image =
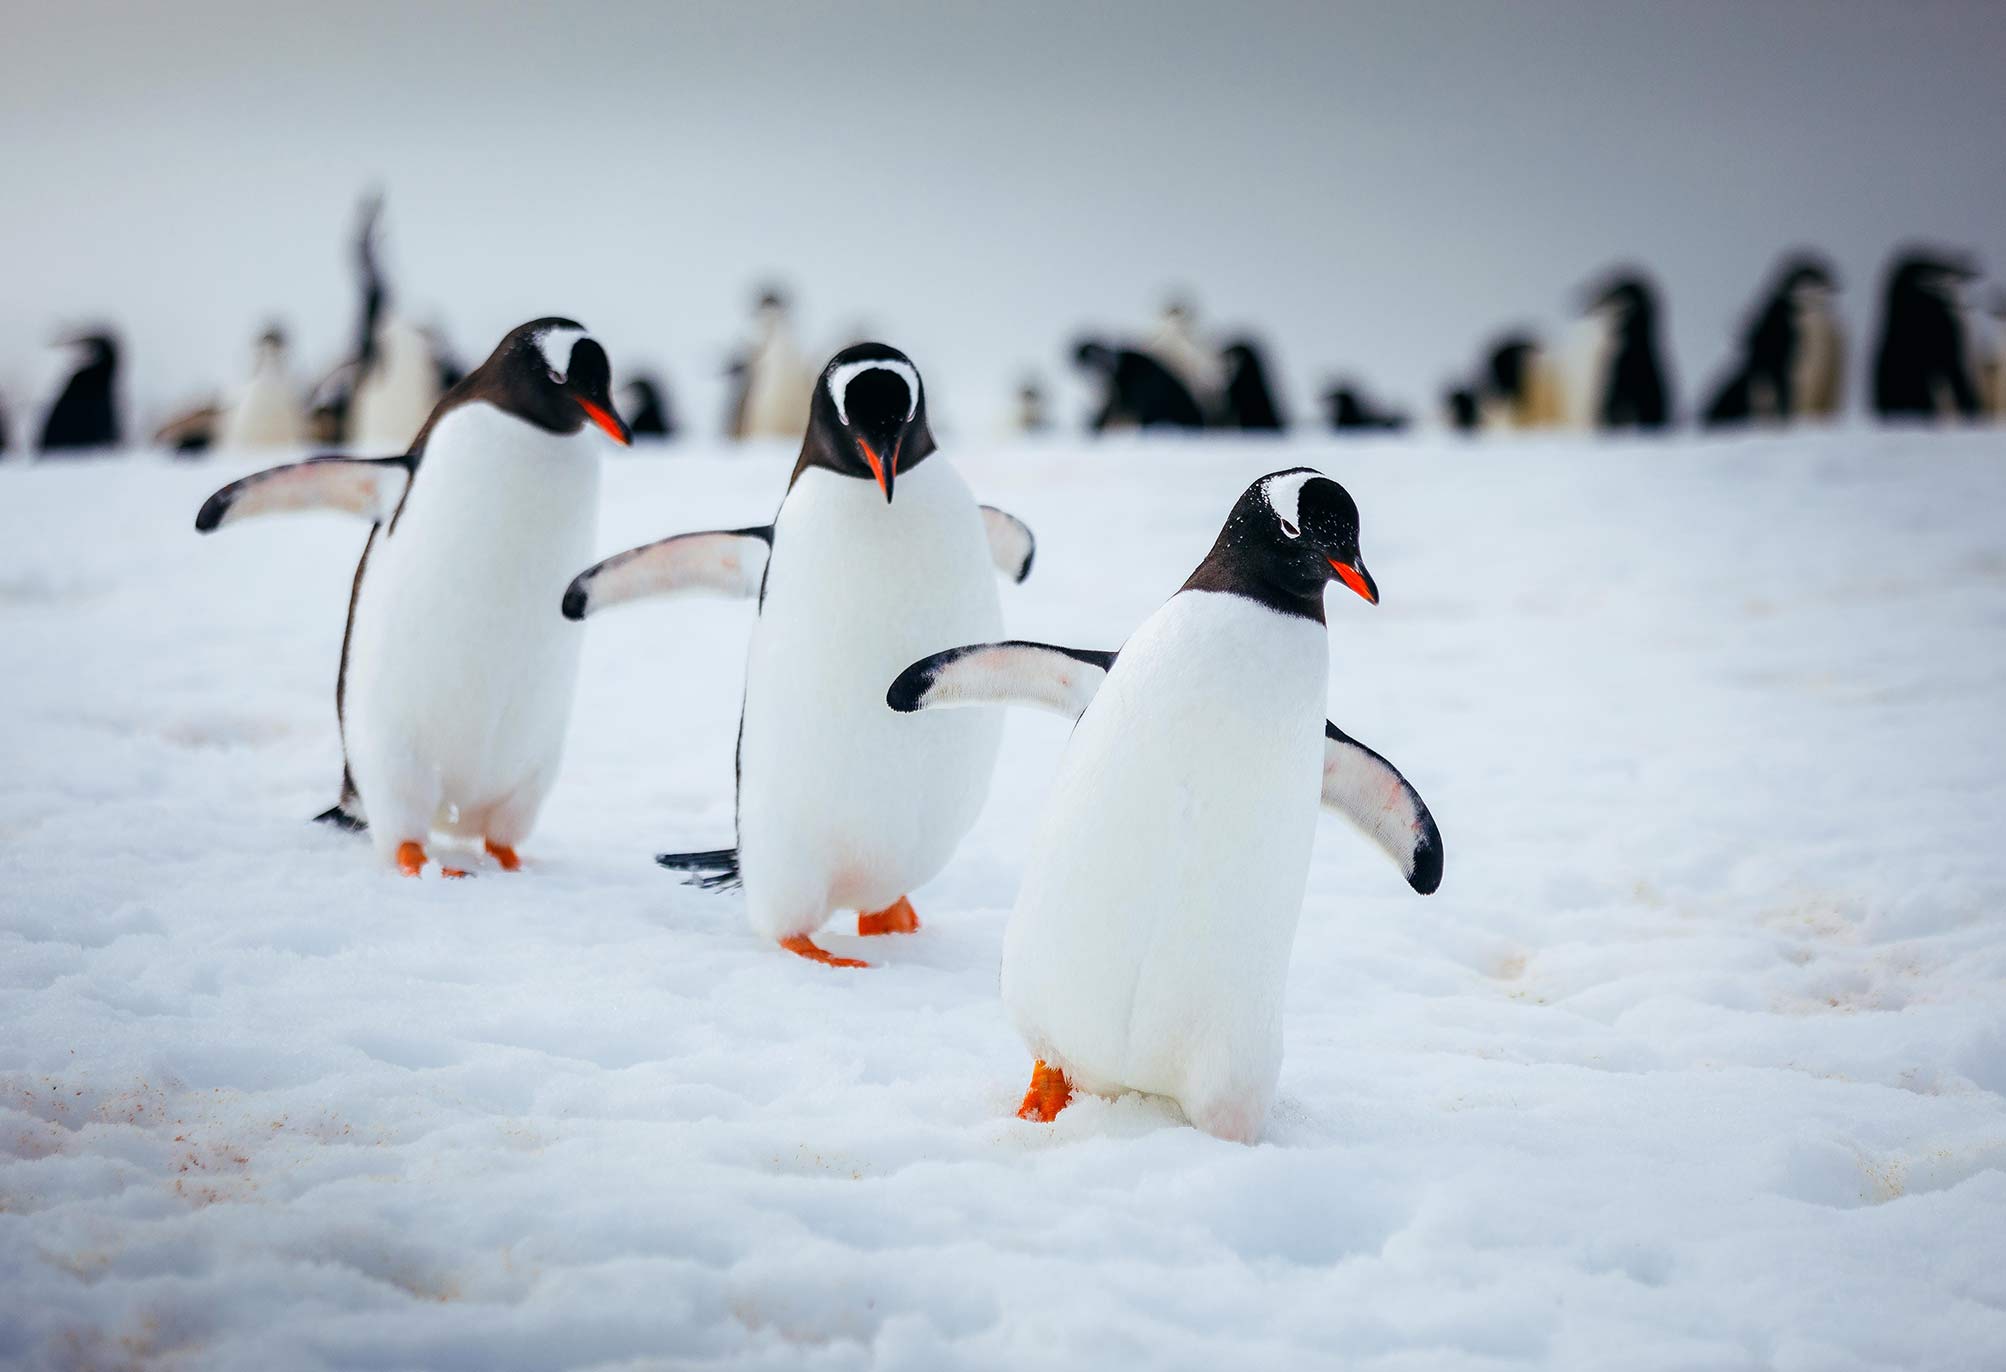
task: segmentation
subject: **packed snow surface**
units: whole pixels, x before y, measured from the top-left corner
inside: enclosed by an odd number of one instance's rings
[[[1031,1067],[996,998],[999,943],[1029,834],[1068,731],[1056,717],[1013,712],[988,811],[944,876],[915,894],[922,932],[862,941],[838,920],[824,942],[877,967],[835,972],[755,940],[738,899],[679,886],[650,855],[730,840],[732,747],[750,605],[666,600],[591,621],[567,767],[517,876],[472,853],[473,880],[399,880],[356,838],[305,821],[334,798],[339,762],[330,691],[361,525],[330,514],[271,519],[199,538],[190,525],[202,495],[252,464],[138,458],[0,469],[0,1366],[101,1369],[818,1367],[2000,1368],[2006,1345],[2006,437],[1848,432],[1723,443],[1131,442],[949,449],[981,497],[1024,516],[1041,539],[1031,580],[1003,592],[1012,634],[1110,648],[1179,584],[1251,477],[1305,461],[1353,491],[1383,606],[1330,594],[1331,718],[1398,764],[1431,805],[1446,838],[1445,884],[1423,899],[1341,819],[1322,819],[1290,983],[1280,1101],[1259,1147],[1214,1141],[1150,1098],[1081,1099],[1047,1127],[1012,1117]],[[789,456],[764,449],[623,455],[609,461],[600,548],[770,517]]]

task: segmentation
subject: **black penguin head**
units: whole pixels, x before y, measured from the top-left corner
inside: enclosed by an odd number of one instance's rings
[[[1780,271],[1780,294],[1796,298],[1808,298],[1813,296],[1830,294],[1838,289],[1838,279],[1829,262],[1818,254],[1810,252],[1797,252],[1784,259]]]
[[[61,339],[59,346],[75,349],[78,357],[78,365],[83,368],[115,369],[118,358],[118,346],[114,337],[107,332],[91,331]]]
[[[1075,365],[1086,371],[1110,377],[1115,370],[1117,359],[1114,349],[1104,342],[1094,338],[1081,338],[1075,345],[1073,354]]]
[[[1509,334],[1496,342],[1487,361],[1487,370],[1490,386],[1498,394],[1517,398],[1525,388],[1530,363],[1538,345],[1528,334]]]
[[[1605,315],[1620,327],[1647,327],[1655,317],[1656,293],[1648,278],[1634,269],[1620,269],[1604,278],[1587,293],[1586,313]]]
[[[897,349],[878,342],[862,342],[843,349],[830,360],[817,381],[801,461],[849,476],[875,481],[889,504],[893,498],[896,478],[934,451],[920,376],[909,358]]]
[[[1890,301],[1903,296],[1928,295],[1951,305],[1956,305],[1963,286],[1980,275],[1975,264],[1962,255],[1934,250],[1911,250],[1896,260],[1889,282]]]
[[[1229,515],[1210,553],[1186,583],[1185,589],[1226,591],[1246,596],[1277,610],[1323,621],[1322,592],[1331,581],[1340,582],[1373,605],[1379,602],[1377,587],[1364,565],[1358,544],[1359,514],[1353,499],[1340,484],[1309,468],[1292,468],[1262,477],[1246,489]]]
[[[542,317],[511,330],[487,361],[467,381],[502,410],[553,433],[576,434],[590,422],[622,446],[632,441],[629,427],[619,416],[610,395],[611,369],[605,350],[577,322],[559,317]]]

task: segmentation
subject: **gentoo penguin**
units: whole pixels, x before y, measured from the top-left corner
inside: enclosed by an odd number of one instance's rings
[[[1537,340],[1528,334],[1509,334],[1495,343],[1488,356],[1480,384],[1479,421],[1482,428],[1495,431],[1527,431],[1556,427],[1561,421],[1563,406],[1555,365]]]
[[[674,434],[674,425],[663,389],[649,376],[635,376],[622,387],[622,410],[636,439],[667,439]]]
[[[920,375],[903,352],[869,342],[836,353],[814,385],[807,432],[782,504],[771,526],[678,536],[618,555],[581,573],[563,597],[563,614],[575,620],[626,600],[697,589],[759,599],[749,651],[738,744],[737,849],[658,858],[671,869],[703,873],[702,885],[743,884],[749,923],[792,953],[836,966],[864,965],[826,952],[809,938],[837,909],[859,911],[859,934],[908,932],[918,927],[907,893],[939,873],[985,799],[999,740],[999,720],[976,715],[925,721],[939,727],[915,731],[884,708],[884,684],[918,655],[999,632],[1002,621],[995,570],[1021,581],[1029,570],[1034,542],[1019,520],[977,504],[957,472],[935,451]]]
[[[730,367],[734,388],[727,430],[732,438],[792,438],[802,433],[809,421],[811,392],[816,380],[796,345],[789,323],[787,302],[779,291],[768,288],[755,306],[754,338]]]
[[[1142,352],[1085,339],[1076,345],[1075,362],[1082,370],[1099,378],[1102,388],[1102,403],[1088,425],[1093,433],[1161,427],[1196,429],[1204,427],[1203,413],[1188,388],[1157,359]]]
[[[1832,304],[1836,279],[1829,265],[1813,254],[1799,253],[1785,260],[1768,292],[1760,299],[1743,334],[1741,355],[1704,410],[1703,422],[1708,428],[1757,421],[1787,422],[1799,418],[1829,418],[1836,413],[1842,397],[1843,333]]]
[[[1354,382],[1340,382],[1325,391],[1324,400],[1330,427],[1336,431],[1372,431],[1395,432],[1405,429],[1408,420],[1404,414],[1379,409]]]
[[[1196,328],[1195,311],[1187,300],[1173,296],[1164,306],[1156,325],[1142,343],[1142,350],[1157,360],[1186,387],[1208,421],[1224,411],[1229,367],[1221,351],[1200,337]]]
[[[1978,399],[1969,360],[1960,297],[1961,286],[1979,274],[1971,263],[1940,252],[1910,251],[1894,260],[1888,273],[1880,336],[1874,364],[1874,407],[1881,418],[1976,418]]]
[[[1221,353],[1227,380],[1221,426],[1246,431],[1280,432],[1288,426],[1269,381],[1263,350],[1252,338],[1242,338],[1228,344]]]
[[[261,513],[330,508],[362,516],[374,525],[355,574],[335,698],[345,760],[340,803],[316,818],[372,834],[378,853],[412,877],[426,864],[425,845],[433,830],[484,840],[489,853],[508,871],[557,773],[575,682],[580,637],[551,611],[570,573],[591,551],[596,531],[601,433],[625,445],[629,432],[611,407],[609,362],[601,345],[572,320],[550,317],[523,324],[439,403],[402,456],[377,459],[324,457],[272,469],[224,486],[204,503],[195,522],[200,533]]]
[[[1358,553],[1358,509],[1341,485],[1305,467],[1261,477],[1237,501],[1212,549],[1180,589],[1113,654],[1021,642],[975,644],[922,658],[891,683],[886,702],[902,713],[995,702],[1034,703],[1078,719],[1029,856],[1004,941],[1000,986],[1009,1014],[1037,1062],[1020,1117],[1051,1120],[1075,1088],[1103,1095],[1132,1090],[1173,1098],[1197,1127],[1222,1138],[1252,1142],[1261,1132],[1279,1075],[1283,988],[1306,881],[1319,803],[1344,815],[1393,858],[1415,891],[1432,893],[1442,877],[1443,843],[1427,807],[1391,763],[1324,720],[1329,656],[1322,589],[1334,579],[1376,605],[1379,594]]]
[[[287,365],[285,333],[275,326],[267,329],[259,339],[251,378],[224,416],[219,437],[220,446],[231,449],[292,446],[305,442],[306,418]]]
[[[1642,274],[1626,270],[1613,275],[1591,294],[1587,313],[1597,336],[1587,387],[1594,427],[1604,430],[1635,429],[1649,431],[1666,428],[1671,421],[1670,393],[1657,342],[1658,312],[1656,291]]]
[[[374,362],[360,370],[349,413],[348,440],[350,446],[366,450],[402,449],[410,445],[440,400],[438,367],[424,333],[394,314],[386,318],[377,332]]]
[[[82,350],[76,370],[70,375],[44,421],[38,446],[43,453],[115,447],[120,443],[122,433],[116,392],[119,355],[118,343],[109,335],[100,331],[69,340],[68,345]]]

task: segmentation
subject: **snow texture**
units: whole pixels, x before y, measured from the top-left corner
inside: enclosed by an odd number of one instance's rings
[[[1152,1099],[1080,1100],[1046,1128],[1012,1118],[1030,1068],[996,997],[998,951],[1026,840],[1068,734],[1063,720],[1013,711],[989,809],[945,875],[916,894],[917,936],[824,941],[880,966],[838,973],[755,941],[738,898],[678,886],[650,855],[729,841],[733,729],[751,606],[694,600],[639,607],[590,623],[568,763],[516,877],[463,850],[474,879],[403,881],[376,865],[367,842],[305,820],[334,799],[339,769],[330,694],[359,525],[317,514],[194,535],[201,497],[250,464],[142,458],[0,470],[0,1366],[34,1368],[1244,1367],[1753,1369],[1976,1368],[2006,1366],[2006,523],[1999,436],[1841,433],[1729,443],[1063,443],[955,454],[978,495],[1023,516],[1040,540],[1031,580],[1002,592],[1012,635],[1111,648],[1180,582],[1250,478],[1301,461],[1353,491],[1384,606],[1331,596],[1331,719],[1402,768],[1441,820],[1449,861],[1441,893],[1422,900],[1342,820],[1323,818],[1290,979],[1279,1102],[1259,1147],[1214,1141]],[[680,530],[764,523],[790,456],[775,446],[736,456],[623,457],[608,464],[602,554]]]

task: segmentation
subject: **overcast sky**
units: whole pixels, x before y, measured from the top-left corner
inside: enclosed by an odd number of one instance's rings
[[[719,371],[758,280],[791,281],[815,347],[861,322],[914,355],[948,424],[977,433],[992,423],[1021,372],[1064,377],[1066,342],[1082,328],[1141,325],[1170,287],[1188,288],[1208,323],[1266,335],[1299,414],[1326,374],[1355,371],[1392,400],[1424,402],[1502,325],[1558,325],[1583,279],[1617,258],[1647,263],[1666,288],[1682,406],[1716,365],[1750,292],[1783,247],[1815,243],[1841,265],[1849,315],[1864,327],[1886,249],[1911,236],[1963,245],[2006,265],[2006,4],[1824,1],[1406,0],[1376,4],[568,4],[537,15],[495,5],[193,3],[16,5],[0,49],[0,159],[11,191],[0,228],[0,384],[17,416],[59,324],[102,316],[126,331],[141,415],[240,375],[253,333],[272,315],[292,326],[304,371],[334,361],[354,325],[348,247],[354,201],[370,182],[388,190],[388,260],[400,302],[477,358],[513,323],[552,311],[582,318],[622,361],[665,366],[686,418],[715,427]]]

